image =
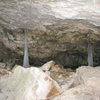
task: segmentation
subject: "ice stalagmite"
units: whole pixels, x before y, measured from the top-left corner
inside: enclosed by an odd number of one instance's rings
[[[92,44],[90,43],[88,43],[88,66],[93,66],[93,51]]]
[[[24,56],[23,63],[23,67],[27,68],[28,66],[29,68],[29,60],[28,49],[28,45],[27,34],[25,30],[24,31],[25,36],[24,45]]]

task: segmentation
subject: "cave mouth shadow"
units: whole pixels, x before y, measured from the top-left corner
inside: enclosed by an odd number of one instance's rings
[[[54,55],[50,57],[40,59],[40,58],[29,57],[30,61],[30,65],[35,66],[41,66],[46,63],[52,60],[57,64],[63,66],[63,68],[67,69],[68,68],[73,69],[71,70],[76,70],[78,67],[83,66],[88,66],[87,57],[88,53],[87,55],[87,52],[83,53],[85,52],[74,51],[72,52],[61,52],[57,53],[54,57]],[[97,57],[97,55],[94,55],[93,61],[94,59],[93,63],[94,61],[94,67],[97,66],[99,66],[100,64],[99,60],[100,62],[100,57]]]
[[[83,50],[82,52],[76,51],[75,50],[73,51],[59,52],[55,55],[50,56],[50,57],[39,59],[41,58],[36,58],[32,56],[29,55],[29,60],[30,66],[34,66],[39,67],[46,63],[47,63],[47,62],[52,60],[56,62],[56,64],[60,64],[61,65],[65,68],[67,69],[68,68],[75,69],[79,67],[80,66],[85,66],[89,65],[87,63],[87,52],[83,53]],[[8,63],[8,66],[14,67],[16,65],[21,65],[22,67],[23,63],[23,54],[21,55],[22,54],[18,54],[18,52],[13,51],[9,48],[5,47],[5,45],[1,42],[0,41],[0,45],[2,49],[0,49],[0,62]],[[100,49],[99,42],[98,45],[94,48],[96,48],[94,51],[94,67],[97,66],[99,66],[100,64]],[[21,51],[24,51],[22,50],[24,49],[20,48]]]
[[[73,69],[71,70],[76,70],[78,67],[83,66],[87,66],[88,65],[87,62],[87,54],[82,54],[78,52],[71,53],[71,54],[65,52],[61,52],[59,53],[55,56],[51,57],[43,58],[42,59],[33,57],[31,56],[29,56],[29,62],[30,66],[32,66],[39,67],[52,60],[57,64],[63,66],[63,68],[67,69],[68,68]],[[17,65],[21,65],[22,67],[23,63],[23,55],[19,55],[16,60],[14,65],[17,64]],[[100,63],[98,63],[99,59],[95,58],[94,59],[94,67],[100,65]]]

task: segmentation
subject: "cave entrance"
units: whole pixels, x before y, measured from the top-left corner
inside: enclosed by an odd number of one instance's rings
[[[38,58],[32,57],[34,56],[29,56],[30,62],[30,66],[37,66],[37,67],[42,65],[46,63],[51,60],[55,61],[57,65],[58,64],[62,65],[64,68],[68,68],[75,69],[80,66],[86,66],[88,65],[87,60],[87,56],[88,56],[87,52],[87,48],[84,48],[84,50],[80,49],[76,50],[75,49],[71,50],[68,50],[63,52],[59,52],[55,55],[49,56],[51,57],[41,58],[43,59],[36,57]],[[8,64],[8,66],[12,66],[11,67],[15,65],[15,64],[22,65],[23,63],[23,55],[21,55],[16,52],[12,51],[12,50],[7,48],[2,42],[0,46],[2,47],[0,56],[0,62],[3,62]],[[94,61],[94,66],[99,66],[100,64],[100,42],[99,42],[95,45],[94,46],[94,51],[93,56],[94,54],[93,63]]]

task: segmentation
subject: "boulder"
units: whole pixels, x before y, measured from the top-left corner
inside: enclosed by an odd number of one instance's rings
[[[3,68],[3,70],[6,66],[6,64],[1,62],[0,63],[0,68]]]
[[[74,81],[75,79],[74,84],[76,86],[80,84],[86,84],[87,82],[88,81],[93,78],[100,78],[100,73],[99,75],[100,71],[100,67],[97,67],[93,68],[95,67],[85,66],[81,66],[83,67],[79,67],[76,71],[76,74],[74,76]]]
[[[51,60],[51,61],[48,62],[41,67],[40,68],[44,71],[49,71],[51,67],[55,65],[55,62]]]
[[[85,66],[81,66],[83,67],[78,68],[75,75],[74,76],[74,83],[77,83],[73,85],[75,86],[74,87],[69,89],[70,90],[65,90],[62,94],[54,98],[53,100],[100,100],[100,67],[92,68],[94,67]]]
[[[0,69],[0,78],[3,76],[9,75],[11,72],[5,69],[1,68]]]
[[[45,100],[53,97],[61,93],[62,91],[60,87],[59,86],[56,81],[55,81],[51,78],[50,77],[50,76],[45,73],[39,68],[32,67],[30,68],[24,68],[21,66],[16,66],[13,70],[11,74],[6,77],[7,78],[2,77],[0,81],[0,100]]]

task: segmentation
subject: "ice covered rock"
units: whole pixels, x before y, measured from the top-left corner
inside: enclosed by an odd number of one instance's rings
[[[76,74],[74,78],[75,78],[74,82],[77,83],[76,86],[75,86],[72,88],[68,90],[66,90],[60,95],[53,99],[54,100],[100,100],[100,67],[92,68],[94,67],[85,66],[81,66],[83,67],[78,68],[76,72]]]
[[[51,60],[51,61],[48,62],[41,67],[42,70],[46,71],[50,70],[51,67],[55,65],[55,62]]]
[[[55,96],[62,92],[61,88],[59,86],[56,81],[55,81],[51,78],[50,77],[50,76],[43,72],[41,69],[33,67],[29,68],[24,68],[21,66],[16,66],[13,70],[12,74],[11,74],[6,78],[4,80],[3,76],[0,81],[0,100],[43,100],[54,97]]]

